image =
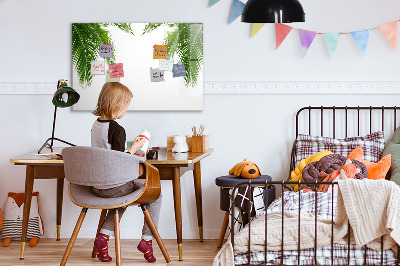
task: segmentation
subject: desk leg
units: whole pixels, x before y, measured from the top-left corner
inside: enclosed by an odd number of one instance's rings
[[[64,178],[58,178],[57,181],[57,220],[57,241],[60,241],[60,234],[61,224],[62,212],[63,194],[64,182]]]
[[[181,168],[177,167],[172,168],[174,169],[173,186],[174,203],[175,215],[176,225],[177,237],[178,249],[179,257],[179,261],[182,261],[182,221],[181,200],[181,196],[180,175],[180,169]]]
[[[23,220],[22,224],[21,243],[21,250],[20,259],[24,259],[24,254],[26,242],[28,227],[29,218],[31,203],[33,186],[34,182],[34,166],[28,165],[27,166],[26,171],[25,190],[24,199]]]
[[[195,192],[196,202],[198,220],[200,242],[203,242],[203,225],[202,206],[202,199],[201,180],[201,174],[200,161],[196,163],[195,162],[193,171],[194,181]]]

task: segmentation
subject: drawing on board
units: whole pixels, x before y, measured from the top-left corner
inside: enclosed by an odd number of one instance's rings
[[[98,96],[102,87],[105,82],[120,82],[127,86],[133,93],[133,99],[128,110],[203,110],[203,27],[202,23],[72,23],[72,86],[81,96],[80,101],[73,106],[73,110],[80,110],[93,111],[96,106]]]

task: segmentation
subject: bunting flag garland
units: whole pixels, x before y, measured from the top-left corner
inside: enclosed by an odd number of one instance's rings
[[[383,34],[395,51],[397,48],[397,37],[398,25],[398,21],[392,21],[394,22],[387,23],[378,27],[379,29]]]
[[[370,29],[366,29],[364,30],[351,32],[352,35],[357,44],[361,51],[364,56],[367,48],[370,33]]]
[[[221,0],[210,0],[209,8],[210,7],[211,7],[215,4]]]
[[[292,29],[293,28],[284,24],[279,23],[275,23],[276,41],[276,49],[278,49],[278,48],[290,32]]]
[[[315,37],[317,33],[318,32],[309,31],[300,29],[298,30],[299,32],[300,40],[302,48],[302,58],[304,58],[307,52]]]
[[[266,23],[252,23],[252,31],[251,38],[253,38]]]
[[[333,58],[334,53],[336,50],[339,42],[340,36],[343,34],[339,33],[325,33],[323,35],[325,42],[326,45],[331,58]]]
[[[233,4],[230,18],[229,23],[231,23],[235,20],[241,15],[245,5],[244,3],[238,0],[233,0]]]
[[[277,50],[292,30],[298,30],[302,49],[302,57],[304,58],[306,54],[317,34],[323,36],[330,57],[333,58],[338,46],[341,36],[344,35],[351,34],[362,54],[365,55],[368,45],[370,33],[373,30],[380,30],[395,51],[397,48],[398,20],[396,20],[379,26],[357,31],[343,32],[325,33],[295,28],[281,23],[275,23],[276,47]],[[244,0],[232,0],[232,7],[228,22],[230,24],[238,18],[243,11],[245,5]],[[253,38],[263,27],[266,23],[252,23],[252,29],[251,38]],[[211,7],[221,0],[209,0],[209,7]]]

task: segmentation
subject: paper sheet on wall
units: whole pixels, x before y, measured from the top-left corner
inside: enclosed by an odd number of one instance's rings
[[[159,62],[159,68],[160,70],[171,71],[173,70],[173,59],[160,59]]]
[[[179,64],[174,64],[173,67],[173,77],[178,77],[185,76],[186,74],[185,67],[184,63],[177,63]]]
[[[124,77],[123,67],[123,63],[114,63],[116,64],[111,64],[109,65],[109,69],[111,69],[110,77],[112,78],[123,77]]]
[[[101,44],[100,47],[99,53],[100,57],[107,58],[112,58],[113,56],[113,45],[111,44]]]
[[[159,69],[154,69],[150,68],[150,70],[151,82],[155,82],[164,81],[164,71]]]
[[[168,45],[154,45],[153,48],[153,59],[166,59],[168,49]]]
[[[110,73],[106,72],[106,82],[120,82],[120,78],[119,77],[115,78],[111,78],[110,75]]]
[[[104,75],[105,73],[105,62],[103,61],[92,61],[91,64],[91,74],[94,75]]]

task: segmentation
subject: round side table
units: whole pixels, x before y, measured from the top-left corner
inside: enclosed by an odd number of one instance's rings
[[[225,212],[224,220],[223,221],[219,239],[217,246],[219,248],[221,247],[223,242],[226,231],[228,225],[230,212],[230,190],[240,183],[245,182],[250,180],[253,181],[261,181],[265,182],[266,180],[273,181],[271,177],[267,175],[262,175],[254,179],[247,179],[239,177],[232,175],[225,176],[216,177],[215,181],[216,185],[220,187],[220,209]],[[267,206],[274,201],[275,197],[275,187],[271,186],[268,190]]]

